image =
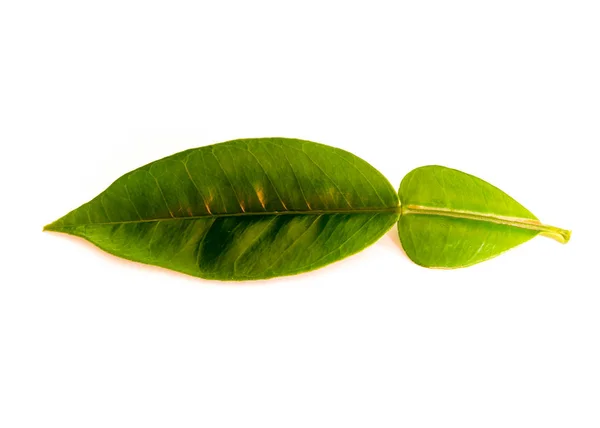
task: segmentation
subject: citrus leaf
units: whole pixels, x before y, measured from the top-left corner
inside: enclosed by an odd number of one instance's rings
[[[45,230],[62,232],[85,238],[107,252],[127,259],[163,267],[199,277],[223,280],[247,280],[294,274],[318,268],[358,252],[381,237],[398,219],[398,197],[391,185],[375,168],[359,158],[343,150],[307,141],[281,138],[236,140],[184,151],[146,165],[122,176],[97,197],[47,226]]]
[[[460,171],[440,166],[424,166],[416,169],[407,174],[402,181],[399,191],[401,214],[398,225],[398,231],[401,243],[409,258],[419,265],[432,268],[454,268],[465,267],[491,258],[540,234],[546,235],[564,243],[569,240],[570,232],[556,227],[544,225],[527,209],[501,190],[478,178]]]

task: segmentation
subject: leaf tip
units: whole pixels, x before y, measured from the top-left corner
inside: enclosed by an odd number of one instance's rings
[[[52,222],[44,226],[42,231],[44,232],[49,231],[57,231],[58,229],[56,225],[56,222]]]

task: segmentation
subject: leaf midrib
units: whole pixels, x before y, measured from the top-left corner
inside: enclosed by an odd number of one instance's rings
[[[207,214],[203,215],[134,220],[126,221],[96,222],[62,225],[48,224],[43,229],[47,231],[57,231],[62,228],[66,228],[90,225],[102,225],[135,224],[157,222],[204,219],[209,218],[259,216],[300,215],[347,214],[374,214],[391,213],[399,215],[430,215],[464,219],[498,224],[536,231],[543,235],[563,243],[569,242],[571,231],[543,224],[536,219],[512,217],[488,213],[409,204],[402,206],[380,208],[308,210],[269,211]]]
[[[72,224],[58,225],[54,226],[54,223],[45,226],[43,230],[52,230],[56,227],[74,227],[86,225],[103,225],[130,224],[171,221],[188,220],[225,217],[267,216],[290,215],[312,215],[335,214],[372,214],[391,213],[400,214],[400,206],[395,207],[379,208],[347,209],[341,209],[337,210],[333,209],[323,210],[299,210],[277,211],[237,212],[239,213],[216,213],[192,216],[170,217],[159,218],[121,221],[99,222],[95,222]]]
[[[566,243],[570,238],[570,231],[552,226],[543,224],[538,220],[534,218],[523,218],[499,215],[498,214],[434,207],[408,204],[401,207],[401,215],[409,215],[411,214],[440,216],[493,223],[498,224],[536,231],[561,243]]]

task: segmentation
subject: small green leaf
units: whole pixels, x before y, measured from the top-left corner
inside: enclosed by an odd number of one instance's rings
[[[398,225],[399,236],[403,247],[408,256],[419,265],[432,268],[454,268],[465,267],[491,258],[540,234],[547,235],[565,244],[569,239],[570,231],[541,224],[533,214],[504,192],[477,177],[452,169],[440,166],[425,166],[414,170],[407,174],[402,181],[399,191],[401,207],[401,215]]]
[[[85,238],[107,252],[127,259],[163,267],[200,277],[223,280],[259,279],[299,273],[318,268],[358,252],[381,237],[398,219],[398,197],[390,183],[372,166],[346,151],[308,141],[280,138],[239,140],[188,150],[151,163],[122,176],[97,197],[47,226],[45,230],[62,232]]]

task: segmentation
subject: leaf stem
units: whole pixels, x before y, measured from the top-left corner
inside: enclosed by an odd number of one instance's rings
[[[570,240],[571,232],[570,230],[563,229],[556,227],[548,225],[541,225],[545,230],[540,229],[540,235],[553,239],[561,243],[566,244]]]

